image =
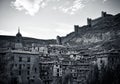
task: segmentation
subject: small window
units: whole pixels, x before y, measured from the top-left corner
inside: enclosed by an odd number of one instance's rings
[[[27,62],[30,62],[30,57],[28,57],[27,60]]]
[[[57,73],[57,76],[59,76],[59,73]]]
[[[31,78],[27,77],[28,80]]]
[[[22,69],[22,64],[19,64],[19,69]]]
[[[37,72],[37,68],[35,68],[35,74]]]
[[[61,68],[62,68],[61,64],[60,67]]]
[[[57,69],[57,72],[59,72],[59,69]]]
[[[21,75],[21,71],[19,71],[19,75]]]
[[[30,71],[27,71],[27,75],[30,75]]]
[[[103,63],[103,60],[100,60],[100,63]]]
[[[29,65],[27,68],[28,69],[30,69]]]
[[[30,69],[30,64],[27,64],[27,69]]]
[[[19,57],[19,62],[22,62],[22,57]]]

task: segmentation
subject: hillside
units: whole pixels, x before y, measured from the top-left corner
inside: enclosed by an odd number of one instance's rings
[[[75,46],[79,46],[81,49],[81,47],[88,48],[93,47],[91,48],[96,47],[100,46],[98,47],[104,47],[106,46],[110,48],[111,45],[111,48],[114,46],[120,47],[118,44],[119,44],[120,36],[120,14],[114,15],[107,14],[105,13],[104,17],[103,15],[100,17],[96,19],[88,19],[88,24],[84,26],[80,27],[77,25],[74,26],[75,28],[74,32],[73,32],[69,34],[64,37],[61,37],[62,41],[62,44],[66,45]]]

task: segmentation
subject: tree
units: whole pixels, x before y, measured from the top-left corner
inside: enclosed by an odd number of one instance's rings
[[[99,84],[99,72],[97,64],[96,64],[92,66],[92,68],[87,77],[86,83],[89,84]]]
[[[118,53],[111,53],[109,56],[108,61],[108,65],[104,65],[104,62],[101,66],[101,68],[99,71],[97,65],[94,66],[94,67],[90,72],[87,78],[87,82],[85,83],[90,84],[120,84],[120,54]]]

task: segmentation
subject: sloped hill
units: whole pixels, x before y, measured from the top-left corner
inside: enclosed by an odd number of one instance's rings
[[[65,46],[66,45],[68,44],[72,46],[87,47],[94,47],[99,45],[100,46],[101,46],[110,42],[111,43],[116,43],[117,40],[120,40],[120,14],[114,15],[107,14],[105,17],[101,17],[93,20],[91,20],[91,25],[87,25],[80,27],[79,27],[77,32],[75,31],[71,33],[64,37],[62,37],[62,42]],[[118,43],[117,41],[117,43],[116,46]]]

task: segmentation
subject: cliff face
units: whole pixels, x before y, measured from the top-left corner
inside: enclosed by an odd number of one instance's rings
[[[89,24],[81,27],[80,27],[77,26],[77,29],[75,25],[75,31],[71,33],[64,37],[62,37],[62,43],[66,45],[76,46],[85,47],[92,47],[101,46],[105,44],[107,42],[112,42],[116,40],[119,40],[120,38],[119,39],[120,35],[120,14],[114,15],[115,16],[107,14],[106,16],[98,18],[94,20],[91,20],[90,23],[87,23]]]

